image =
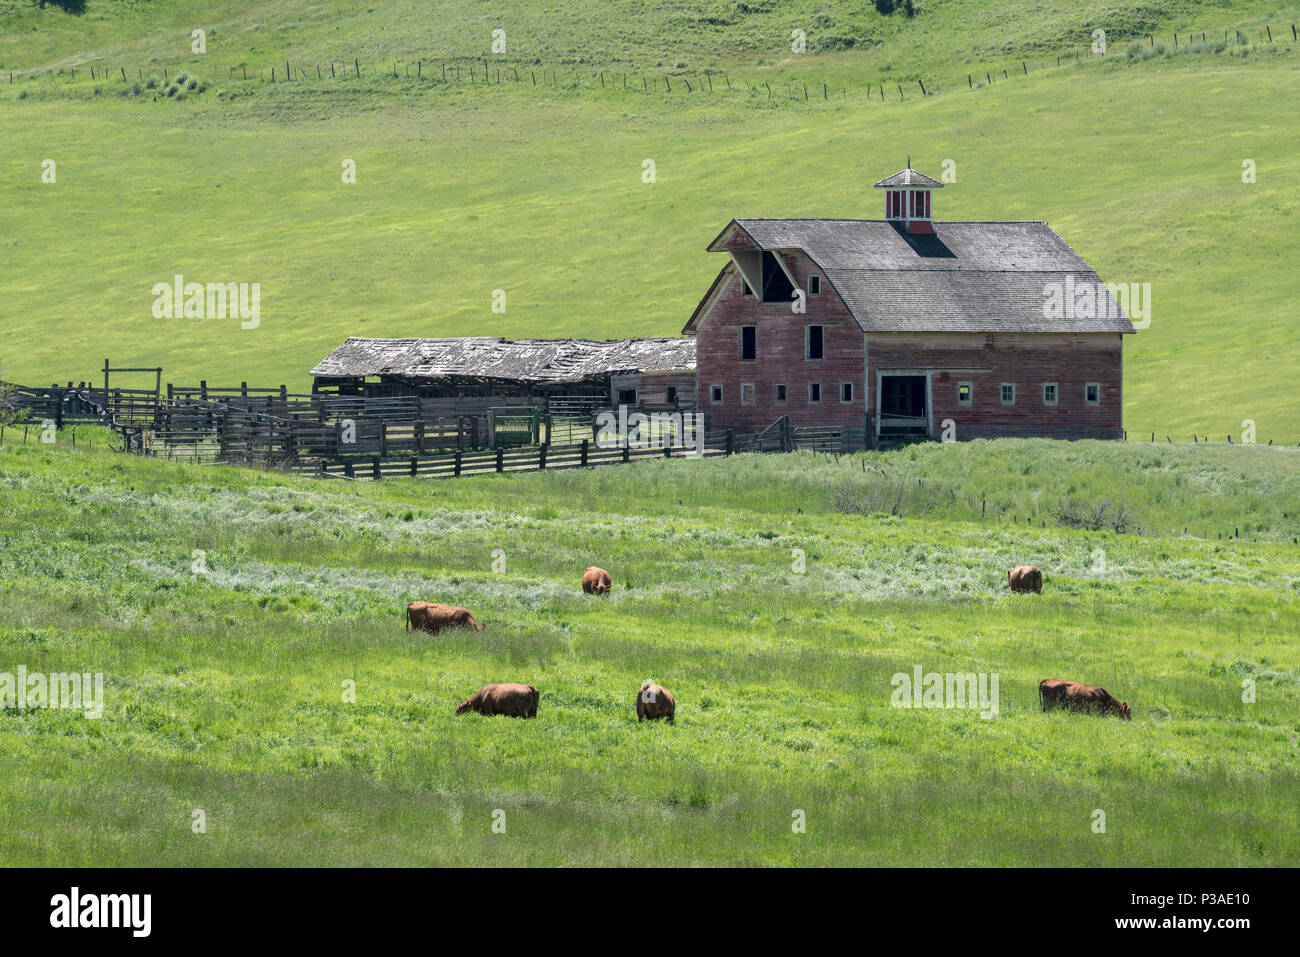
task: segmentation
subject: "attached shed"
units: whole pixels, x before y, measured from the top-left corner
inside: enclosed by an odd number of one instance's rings
[[[499,403],[532,404],[550,399],[575,398],[598,404],[660,404],[694,407],[696,346],[694,337],[637,338],[618,340],[550,339],[510,339],[491,337],[378,339],[351,337],[313,368],[313,392],[360,396],[416,395],[423,398],[457,400],[466,405]]]

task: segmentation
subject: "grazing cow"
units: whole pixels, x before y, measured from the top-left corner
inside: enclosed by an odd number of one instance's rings
[[[608,572],[595,566],[590,566],[585,570],[582,580],[582,589],[585,594],[609,594],[611,587],[611,578]]]
[[[1028,592],[1041,593],[1042,587],[1042,573],[1037,567],[1030,565],[1018,565],[1008,571],[1008,581],[1011,592]]]
[[[1104,715],[1113,711],[1126,720],[1131,720],[1131,711],[1127,702],[1120,702],[1101,687],[1084,685],[1077,682],[1054,679],[1043,679],[1039,685],[1040,698],[1043,712],[1052,708],[1066,708],[1071,710],[1096,712]]]
[[[523,718],[536,718],[540,693],[534,686],[515,683],[488,684],[470,698],[459,702],[455,713],[459,715],[469,711],[474,711],[486,716],[501,715]]]
[[[435,635],[445,628],[460,627],[468,627],[480,632],[484,628],[467,609],[460,607],[419,601],[409,603],[406,610],[406,630],[425,630]]]
[[[642,685],[636,696],[636,711],[639,722],[646,719],[651,720],[666,718],[670,723],[674,723],[675,715],[675,700],[671,692],[647,679]]]

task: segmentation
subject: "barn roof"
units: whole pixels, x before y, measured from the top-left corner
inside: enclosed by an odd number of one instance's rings
[[[876,220],[790,219],[734,219],[708,247],[710,251],[751,250],[801,250],[814,261],[864,332],[1133,332],[1132,324],[1091,267],[1044,222],[935,222],[933,235],[909,234],[895,222]],[[1110,318],[1048,318],[1045,308],[1048,283],[1096,283],[1109,308]],[[692,332],[706,308],[702,302],[685,329]]]
[[[550,339],[510,339],[491,337],[433,338],[350,338],[328,355],[310,373],[315,377],[399,376],[413,378],[485,379],[517,381],[532,384],[574,382],[618,373],[693,371],[696,363],[696,344],[693,337],[639,338],[620,340]]]

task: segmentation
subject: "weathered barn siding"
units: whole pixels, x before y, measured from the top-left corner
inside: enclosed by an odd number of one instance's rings
[[[694,371],[678,371],[673,372],[613,374],[611,378],[609,401],[611,405],[617,404],[620,391],[632,389],[636,390],[636,403],[675,405],[687,408],[694,406],[696,395],[696,376]]]
[[[765,428],[780,416],[788,416],[793,427],[837,425],[861,428],[865,425],[863,335],[841,300],[831,292],[823,279],[821,293],[806,297],[807,313],[795,314],[789,303],[760,303],[756,295],[744,295],[741,275],[730,265],[723,289],[697,330],[697,406],[710,416],[710,427],[750,432]],[[800,288],[807,289],[809,274],[821,274],[805,255],[783,251],[779,255]],[[824,326],[824,359],[805,359],[805,331],[808,325]],[[740,328],[745,325],[756,326],[756,360],[740,360]],[[839,383],[853,382],[853,401],[840,402]],[[741,402],[741,383],[754,383],[753,404]],[[810,383],[821,383],[821,402],[811,403],[808,397]],[[723,402],[711,401],[712,386],[722,385]],[[776,384],[786,384],[786,402],[776,401]]]
[[[1117,439],[1122,437],[1122,336],[1114,333],[1065,335],[1035,334],[979,335],[874,333],[867,337],[871,412],[877,412],[877,384],[880,373],[919,372],[929,375],[932,435],[941,436],[943,419],[953,420],[957,440],[1012,436],[1075,439]],[[1057,383],[1058,400],[1054,407],[1043,402],[1043,383]],[[1001,383],[1012,383],[1017,387],[1013,406],[1001,403]],[[1098,405],[1087,405],[1084,392],[1088,382],[1101,385]],[[963,406],[958,400],[958,384],[965,382],[972,384],[972,404]]]

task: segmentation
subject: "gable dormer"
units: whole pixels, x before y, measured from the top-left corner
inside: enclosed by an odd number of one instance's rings
[[[909,167],[875,184],[875,188],[886,190],[885,197],[885,220],[900,224],[905,231],[916,234],[934,234],[931,206],[931,191],[942,187],[942,183]]]

